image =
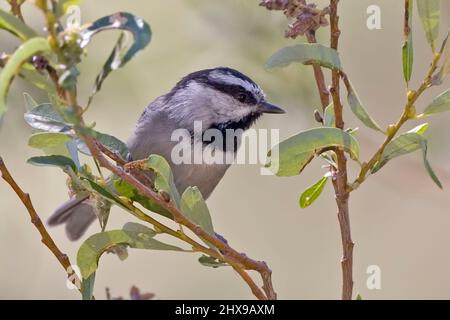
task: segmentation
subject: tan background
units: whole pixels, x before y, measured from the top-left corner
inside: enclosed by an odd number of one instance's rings
[[[97,0],[82,3],[82,17],[84,22],[121,10],[138,14],[151,24],[154,34],[150,47],[127,67],[110,75],[87,117],[97,122],[99,130],[126,139],[141,111],[148,102],[169,90],[180,77],[194,70],[221,65],[234,67],[251,76],[265,89],[270,99],[288,110],[287,116],[268,116],[257,124],[259,128],[280,128],[282,138],[313,126],[312,112],[319,104],[310,68],[297,66],[269,73],[263,67],[265,60],[279,47],[304,41],[283,39],[285,20],[281,12],[270,12],[258,7],[256,0],[187,0],[143,1]],[[450,201],[449,197],[450,175],[447,159],[450,155],[448,113],[430,119],[430,159],[445,186],[444,191],[438,191],[423,169],[419,153],[392,162],[351,197],[351,215],[355,252],[355,292],[360,292],[365,299],[420,298],[450,298]],[[227,238],[234,247],[256,258],[265,259],[273,269],[274,283],[280,299],[338,298],[340,290],[340,240],[332,189],[329,184],[319,202],[305,211],[298,207],[298,195],[321,175],[320,163],[316,162],[298,177],[284,179],[260,176],[258,166],[234,166],[209,200],[216,230]],[[401,63],[403,0],[343,0],[340,9],[342,25],[341,57],[346,70],[371,114],[385,127],[399,116],[405,97]],[[156,293],[158,298],[228,299],[252,297],[247,287],[229,268],[211,269],[200,266],[194,255],[134,250],[124,263],[111,255],[102,257],[95,290],[96,298],[105,298],[104,288],[109,285],[114,295],[126,295],[132,284],[138,285],[142,290]],[[23,207],[5,184],[0,182],[0,298],[79,299],[78,292],[66,290],[64,273],[54,258],[42,245]],[[26,159],[39,153],[27,147],[27,137],[31,132],[22,119],[23,112],[22,91],[28,91],[43,103],[46,98],[17,80],[12,89],[8,111],[0,131],[0,152],[21,186],[31,194],[37,209],[44,219],[67,197],[64,175],[58,169],[33,167],[25,163]],[[81,93],[84,98],[118,34],[105,33],[95,39],[82,66]],[[416,61],[412,84],[415,88],[421,80],[430,60],[430,52],[419,24],[415,18]],[[382,140],[382,136],[362,127],[359,134],[364,160]],[[366,28],[366,10],[369,4],[379,4],[382,10],[382,30],[370,31]],[[373,264],[380,266],[382,273],[382,290],[366,290],[366,268]],[[79,243],[67,242],[62,227],[50,230],[56,241],[74,260]],[[109,227],[119,227],[131,218],[116,208]],[[449,85],[448,80],[444,86],[432,90],[417,104],[419,109]],[[42,22],[40,14],[33,9],[27,9],[24,17],[38,27]],[[2,32],[0,51],[9,51],[17,44]],[[448,4],[444,1],[443,11],[442,34],[449,27]],[[347,115],[348,125],[359,125],[352,115]],[[99,230],[96,226],[90,229],[91,234]]]

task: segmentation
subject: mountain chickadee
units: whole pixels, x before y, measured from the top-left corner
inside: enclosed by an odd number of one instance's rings
[[[221,164],[189,163],[174,164],[171,160],[172,150],[178,141],[172,141],[172,133],[177,129],[185,129],[193,133],[194,121],[201,121],[203,130],[210,129],[217,129],[224,135],[230,129],[243,131],[247,129],[264,113],[284,114],[284,110],[267,102],[264,94],[260,87],[248,77],[237,71],[229,68],[221,67],[194,72],[188,75],[178,82],[170,92],[156,99],[146,108],[136,124],[136,128],[127,142],[130,153],[130,160],[144,159],[153,154],[161,155],[169,162],[173,171],[176,186],[181,193],[189,186],[197,186],[206,200],[224,175],[230,164],[226,163]],[[95,209],[88,197],[73,197],[58,208],[48,220],[48,224],[52,226],[65,223],[67,236],[71,240],[77,240],[82,236],[88,227],[96,218]],[[225,153],[231,151],[235,153],[240,143],[240,136],[237,136],[231,147],[234,150],[226,150],[231,146],[223,144],[215,144],[215,151]],[[211,145],[212,142],[206,142],[202,140],[204,146]],[[197,138],[192,135],[192,142]]]

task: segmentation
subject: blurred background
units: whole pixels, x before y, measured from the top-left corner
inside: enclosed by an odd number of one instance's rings
[[[110,75],[87,115],[89,120],[96,121],[98,130],[126,140],[143,108],[156,97],[167,92],[185,74],[200,69],[219,66],[231,66],[250,76],[264,88],[270,100],[289,111],[286,116],[267,116],[258,123],[257,128],[279,128],[282,139],[315,125],[312,112],[320,105],[311,67],[295,65],[285,69],[268,72],[264,67],[265,60],[280,47],[305,41],[301,38],[292,41],[283,37],[287,22],[281,11],[270,12],[258,6],[259,0],[180,0],[148,1],[99,0],[81,2],[82,19],[85,23],[118,11],[127,11],[139,15],[151,24],[154,36],[151,45],[126,67]],[[428,119],[432,125],[427,134],[430,139],[429,158],[444,185],[443,192],[436,187],[426,173],[419,152],[391,162],[351,196],[350,210],[355,251],[354,264],[355,294],[360,293],[364,299],[427,298],[450,298],[450,172],[448,162],[450,155],[450,113]],[[301,176],[290,178],[261,176],[257,165],[233,166],[208,201],[216,230],[227,238],[232,246],[253,258],[266,260],[272,269],[275,287],[280,299],[334,299],[340,297],[341,275],[340,267],[341,243],[332,188],[330,183],[319,200],[307,209],[299,209],[298,198],[304,189],[317,181],[323,172],[320,161],[316,161]],[[344,67],[369,112],[384,128],[398,118],[405,103],[405,91],[401,63],[403,0],[342,0],[340,7],[342,36],[340,51]],[[128,296],[129,288],[136,284],[142,291],[155,293],[158,299],[238,299],[253,298],[247,286],[230,268],[211,269],[201,266],[194,255],[165,252],[131,250],[128,259],[122,263],[115,255],[103,255],[97,275],[95,294],[98,300],[105,298],[105,288],[109,287],[113,296]],[[24,208],[6,184],[2,182],[0,188],[0,299],[79,299],[79,293],[66,288],[64,271],[51,254],[43,245]],[[59,169],[32,167],[25,160],[40,153],[26,146],[31,130],[23,120],[24,107],[22,92],[29,92],[41,103],[47,98],[18,79],[13,85],[8,103],[9,110],[0,129],[0,153],[18,182],[31,196],[37,210],[45,220],[67,196],[65,177]],[[81,66],[80,95],[85,102],[94,80],[119,34],[111,31],[95,37]],[[414,20],[415,66],[411,85],[414,89],[422,80],[432,57],[418,18]],[[362,149],[362,159],[367,159],[382,141],[383,136],[362,126],[358,134]],[[58,245],[75,261],[79,244],[66,240],[63,227],[49,230]],[[382,30],[371,30],[366,28],[367,7],[373,3],[381,7]],[[381,267],[381,290],[368,290],[366,270],[371,264]],[[38,29],[43,25],[42,17],[31,5],[24,5],[25,19]],[[120,228],[124,222],[136,220],[115,207],[108,227]],[[447,80],[442,86],[429,90],[416,106],[420,110],[434,97],[450,86]],[[3,32],[0,41],[0,52],[9,52],[17,46],[17,41]],[[441,40],[450,24],[450,4],[443,0]],[[345,120],[348,126],[360,126],[347,107]],[[327,39],[329,31],[325,27],[318,38]],[[99,232],[98,226],[92,226],[88,233]],[[6,8],[5,1],[0,1],[0,8]]]

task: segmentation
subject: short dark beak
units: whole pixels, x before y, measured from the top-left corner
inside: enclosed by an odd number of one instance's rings
[[[282,109],[281,108],[270,103],[266,101],[262,101],[258,106],[258,111],[262,113],[281,114],[287,113]]]

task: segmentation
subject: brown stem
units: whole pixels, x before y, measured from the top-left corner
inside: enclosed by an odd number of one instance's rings
[[[17,17],[23,22],[24,20],[21,10],[21,5],[16,1],[18,0],[10,0],[9,3],[11,7],[11,11],[13,15]]]
[[[347,159],[344,150],[335,150],[337,161],[337,170],[331,169],[335,171],[333,177],[333,184],[335,191],[336,201],[338,208],[338,218],[340,227],[343,252],[343,256],[341,261],[342,273],[342,292],[341,296],[343,300],[352,300],[353,284],[353,250],[354,244],[351,237],[351,233],[349,213],[349,191],[347,185],[348,180],[347,165]],[[333,100],[336,123],[336,128],[344,129],[343,108],[340,97],[340,74],[338,70],[332,70],[332,84],[331,93]],[[339,26],[338,6],[339,0],[330,0],[330,17],[331,39],[331,48],[338,50],[340,33]]]
[[[324,74],[322,68],[317,64],[312,64],[317,87],[321,101],[322,107],[323,112],[329,104],[329,92],[326,85],[325,80]],[[306,37],[309,43],[317,43],[316,34],[316,30],[311,30],[306,33]],[[306,0],[299,0],[300,5],[304,8],[311,8],[306,5]],[[319,12],[326,12],[322,10]]]
[[[0,156],[0,169],[2,177],[11,187],[25,206],[29,214],[31,221],[36,228],[39,232],[41,236],[41,241],[53,254],[57,259],[66,272],[68,277],[78,288],[80,290],[79,284],[81,284],[81,281],[75,273],[71,267],[71,263],[67,255],[62,252],[58,247],[49,234],[46,229],[35,209],[32,203],[30,196],[21,189],[15,181],[11,175],[4,162]]]

